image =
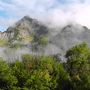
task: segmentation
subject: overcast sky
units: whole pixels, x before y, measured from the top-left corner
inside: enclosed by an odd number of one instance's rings
[[[21,18],[26,15],[30,15],[29,16],[37,19],[40,20],[51,23],[52,24],[56,26],[57,26],[68,23],[69,22],[76,22],[82,25],[86,26],[90,28],[90,0],[0,0],[0,29],[1,31],[5,30],[10,26],[20,19]]]

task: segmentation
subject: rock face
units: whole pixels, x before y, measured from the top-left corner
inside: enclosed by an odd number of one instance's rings
[[[23,53],[24,54],[28,53],[31,54],[43,54],[47,55],[51,54],[66,53],[64,52],[73,46],[79,43],[86,42],[90,47],[90,31],[87,27],[79,25],[80,24],[70,24],[66,26],[61,29],[62,28],[51,28],[43,24],[35,19],[33,19],[27,16],[25,16],[20,20],[13,26],[8,28],[5,32],[0,32],[0,57],[5,57],[6,60],[12,60],[19,59]]]
[[[13,43],[17,41],[17,42],[25,44],[31,43],[29,42],[32,41],[34,35],[38,35],[38,37],[42,34],[47,34],[48,32],[47,27],[41,24],[39,24],[41,23],[36,20],[31,18],[30,18],[27,16],[24,17],[16,23],[13,27],[10,27],[6,30],[8,31],[3,32],[3,34],[1,34],[1,38],[3,35],[3,38],[8,40],[8,41]]]

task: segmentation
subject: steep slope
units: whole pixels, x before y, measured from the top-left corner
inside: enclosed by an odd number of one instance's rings
[[[41,24],[41,22],[38,22],[38,21],[27,16],[24,17],[16,23],[13,27],[10,27],[6,30],[8,31],[6,31],[2,33],[1,32],[0,38],[4,40],[8,40],[8,41],[10,44],[9,45],[18,43],[23,45],[27,45],[31,43],[35,38],[40,39],[40,38],[42,35],[45,36],[47,35],[49,30],[48,29],[45,25]]]

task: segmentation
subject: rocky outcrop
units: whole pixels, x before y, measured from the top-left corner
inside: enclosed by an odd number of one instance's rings
[[[44,35],[48,34],[48,30],[49,31],[47,27],[46,26],[42,24],[38,21],[27,16],[24,17],[20,20],[13,26],[8,28],[5,32],[2,33],[1,31],[0,35],[0,39],[4,39],[9,41],[8,42],[12,43],[11,44],[17,41],[17,42],[25,44],[30,44],[32,40],[34,37],[38,38],[42,36],[43,35]]]

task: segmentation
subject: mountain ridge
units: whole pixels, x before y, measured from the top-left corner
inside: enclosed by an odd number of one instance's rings
[[[15,55],[20,54],[19,57],[21,56],[21,55],[25,53],[34,54],[38,54],[38,55],[42,54],[49,55],[61,53],[63,54],[67,50],[73,46],[80,43],[85,42],[89,44],[90,47],[90,39],[89,41],[90,35],[90,31],[86,26],[82,26],[76,23],[74,24],[69,24],[62,28],[51,28],[46,25],[45,25],[41,22],[35,19],[31,18],[28,16],[24,16],[24,17],[17,22],[16,22],[14,26],[9,27],[5,32],[0,32],[0,40],[1,54],[2,52],[5,57],[6,55],[6,51],[10,51],[11,52],[7,55],[10,56],[10,53],[13,57],[12,53],[16,54],[13,56],[16,58],[19,58],[17,57],[15,57]]]

